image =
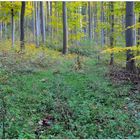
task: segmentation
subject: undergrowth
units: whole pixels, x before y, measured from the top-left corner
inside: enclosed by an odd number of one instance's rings
[[[73,54],[68,54],[67,56],[63,56],[60,52],[41,47],[36,49],[35,50],[33,45],[26,46],[26,51],[22,54],[16,49],[11,52],[8,49],[3,51],[0,56],[1,58],[0,83],[0,99],[1,109],[0,107],[2,117],[0,125],[0,137],[7,138],[65,138],[109,138],[140,138],[140,123],[139,106],[138,102],[140,98],[138,93],[133,99],[131,99],[132,95],[130,93],[131,88],[133,87],[131,83],[119,84],[113,84],[108,77],[105,76],[108,70],[104,63],[100,63],[94,58],[90,58]],[[4,133],[2,132],[4,127]]]

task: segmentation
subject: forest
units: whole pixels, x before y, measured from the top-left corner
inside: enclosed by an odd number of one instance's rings
[[[127,139],[140,138],[140,2],[132,1],[79,1],[75,2],[67,1],[0,1],[0,139],[104,139]]]

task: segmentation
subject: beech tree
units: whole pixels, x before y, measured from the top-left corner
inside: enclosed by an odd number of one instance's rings
[[[110,13],[111,11],[110,18],[110,27],[111,25],[110,32],[110,47],[113,48],[114,44],[114,5],[113,4],[115,3],[111,2],[110,3]],[[111,52],[110,65],[113,65],[114,61],[114,54],[112,53]]]
[[[11,26],[12,30],[12,49],[14,46],[15,36],[14,31],[15,33],[15,29],[14,16],[14,9],[12,7],[11,12],[11,22],[12,28]]]
[[[98,41],[96,40],[98,40],[97,33],[96,28],[97,30],[97,4],[95,2],[94,9],[94,40],[96,44],[97,45],[98,45]]]
[[[21,11],[20,24],[20,47],[22,51],[25,47],[24,40],[24,22],[25,8],[25,1],[22,2]]]
[[[135,24],[135,20],[134,7],[134,2],[126,2],[126,38],[125,36],[126,40],[126,47],[132,47],[136,45],[135,43],[136,37],[134,29],[132,26]],[[136,72],[136,69],[135,60],[131,58],[135,57],[134,56],[132,51],[130,50],[127,51],[126,65],[126,69],[131,72]]]
[[[89,23],[88,28],[88,34],[90,35],[88,35],[90,42],[92,39],[92,21],[91,8],[91,2],[88,2],[88,23],[89,21],[88,25]]]
[[[104,30],[104,26],[103,28],[104,20],[104,5],[103,4],[105,3],[101,2],[101,18],[100,16],[101,20],[101,45],[103,48],[105,41],[105,40],[104,33],[105,35]]]
[[[36,33],[35,31],[36,37],[36,47],[39,47],[39,42],[40,28],[40,24],[39,26],[40,22],[39,13],[39,9],[38,2],[35,2],[35,25]]]
[[[44,13],[43,2],[40,2],[40,14],[41,22],[40,27],[41,25],[41,29],[42,41],[44,45],[45,43],[46,38],[45,31],[45,18],[44,20],[45,16]]]
[[[140,28],[139,26],[138,31],[137,44],[139,47],[140,43]],[[139,12],[138,19],[139,24],[140,22],[140,14]]]
[[[67,51],[68,47],[67,49],[68,45],[68,33],[67,20],[67,13],[66,2],[63,2],[63,49],[62,53],[65,54],[66,54],[68,50]]]

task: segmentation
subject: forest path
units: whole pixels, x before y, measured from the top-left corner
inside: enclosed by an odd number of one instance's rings
[[[130,112],[128,107],[129,103],[129,90],[131,87],[131,85],[113,85],[111,81],[106,77],[107,67],[102,64],[97,64],[96,60],[88,58],[84,59],[81,58],[78,64],[76,58],[65,61],[66,59],[63,55],[60,60],[60,57],[56,62],[49,65],[47,69],[35,72],[24,72],[8,73],[4,71],[1,71],[1,76],[7,77],[4,84],[4,77],[1,81],[1,87],[4,93],[7,108],[6,125],[6,137],[9,138],[68,138],[133,138],[140,136],[139,132],[139,120],[134,116]],[[81,68],[79,69],[79,63]],[[133,106],[130,104],[130,108]]]

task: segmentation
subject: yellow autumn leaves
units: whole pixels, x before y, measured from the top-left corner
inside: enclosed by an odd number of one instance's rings
[[[137,53],[138,52],[140,52],[140,46],[133,46],[131,47],[118,47],[108,48],[104,49],[101,53],[115,53],[113,54],[125,52],[129,50],[130,50]],[[140,56],[138,56],[140,55],[136,56],[132,59],[135,59],[140,60]]]

